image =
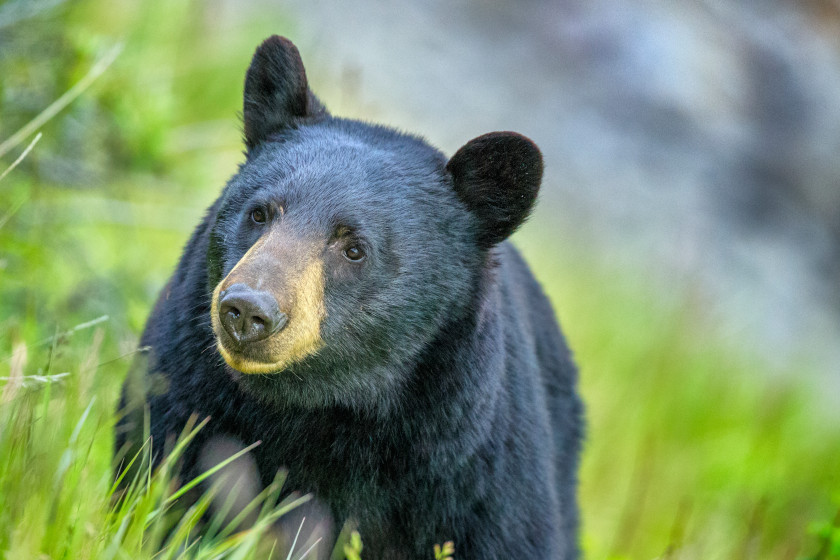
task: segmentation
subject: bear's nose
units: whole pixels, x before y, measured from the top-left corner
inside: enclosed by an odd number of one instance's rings
[[[238,283],[232,285],[220,294],[219,305],[219,317],[222,325],[229,335],[239,343],[248,343],[264,339],[284,328],[288,321],[288,316],[280,310],[277,301],[269,292],[256,290],[244,284]]]

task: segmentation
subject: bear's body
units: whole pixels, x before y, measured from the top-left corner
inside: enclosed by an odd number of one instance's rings
[[[262,444],[252,453],[264,485],[282,468],[288,469],[287,488],[313,493],[338,523],[355,518],[364,542],[366,559],[432,558],[432,544],[453,541],[459,559],[576,558],[576,474],[582,424],[574,366],[549,304],[517,251],[505,239],[525,218],[535,199],[542,168],[538,150],[525,138],[506,132],[473,140],[449,161],[422,140],[381,127],[329,117],[308,90],[298,54],[289,42],[273,36],[258,49],[246,80],[245,120],[247,159],[195,232],[147,324],[141,345],[150,346],[148,374],[165,378],[148,396],[151,432],[156,443],[181,432],[190,415],[212,418],[185,455],[185,468],[195,476],[201,445],[218,435]]]

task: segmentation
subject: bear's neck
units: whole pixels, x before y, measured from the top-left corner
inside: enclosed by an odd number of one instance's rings
[[[421,356],[414,368],[400,400],[397,415],[404,414],[407,409],[419,421],[408,427],[412,438],[418,439],[460,440],[466,447],[477,446],[492,431],[500,412],[506,406],[504,391],[506,352],[503,323],[500,319],[501,291],[495,267],[489,264],[482,269],[476,283],[477,287],[466,308],[440,331],[439,335]]]

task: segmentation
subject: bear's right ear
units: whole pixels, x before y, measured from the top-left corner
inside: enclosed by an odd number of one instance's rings
[[[250,150],[267,139],[269,135],[283,129],[296,126],[305,119],[327,116],[326,110],[309,89],[305,70],[298,50],[292,42],[285,38],[275,35],[265,40],[256,50],[246,75],[244,91],[243,116],[246,148]]]

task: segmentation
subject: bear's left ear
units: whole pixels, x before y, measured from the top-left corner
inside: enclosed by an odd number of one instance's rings
[[[246,147],[250,150],[267,139],[269,135],[283,129],[296,126],[305,119],[326,116],[327,111],[309,89],[305,70],[298,50],[290,40],[274,35],[265,40],[256,50],[246,75],[244,91],[243,115]]]
[[[536,200],[540,185],[543,171],[542,155],[537,147],[530,139],[513,132],[494,132],[473,139],[457,151],[447,164],[446,168],[452,175],[456,192],[459,197],[478,218],[480,223],[479,243],[487,249],[502,241],[512,234],[527,218]]]

